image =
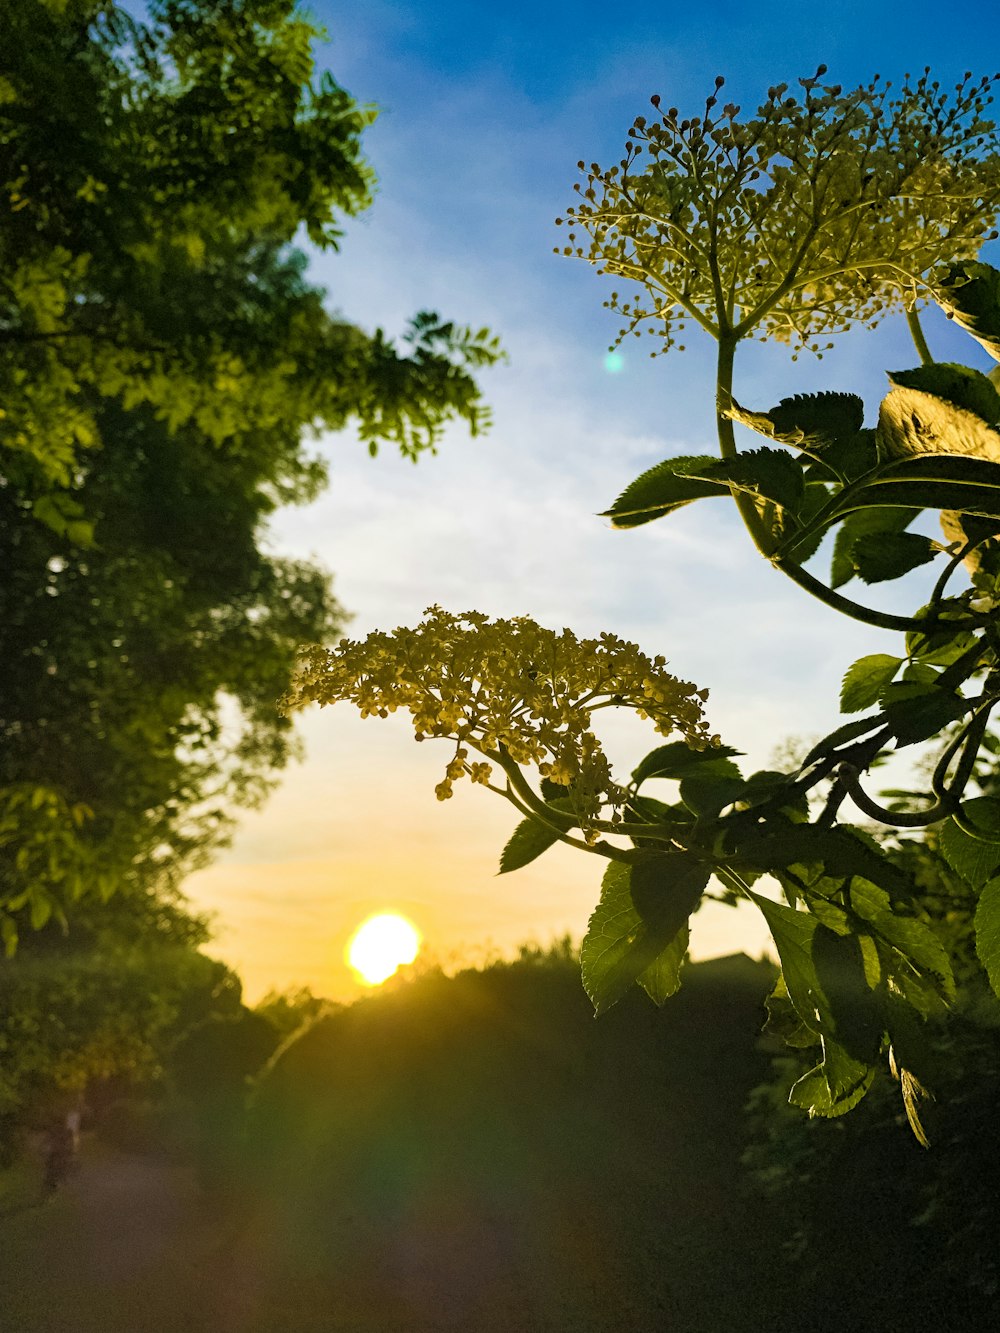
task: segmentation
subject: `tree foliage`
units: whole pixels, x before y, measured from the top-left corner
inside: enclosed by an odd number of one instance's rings
[[[375,112],[358,106],[327,72],[315,78],[313,47],[319,31],[286,0],[156,0],[141,13],[93,0],[13,0],[5,9],[0,70],[0,540],[4,675],[0,690],[0,931],[11,950],[20,924],[62,920],[82,896],[155,881],[173,885],[226,839],[233,807],[258,802],[296,748],[289,722],[276,711],[299,641],[329,641],[343,618],[323,569],[266,553],[266,522],[278,505],[312,499],[326,477],[303,437],[353,424],[372,451],[387,441],[411,457],[434,447],[447,421],[461,419],[475,434],[487,420],[472,371],[498,360],[496,339],[426,312],[416,315],[399,345],[332,312],[293,241],[335,248],[343,221],[369,205],[374,178],[359,141]]]
[[[24,936],[16,956],[0,968],[0,1132],[42,1119],[60,1102],[110,1083],[122,1090],[163,1085],[175,1045],[185,1033],[211,1017],[236,1018],[241,1014],[241,982],[229,968],[200,951],[208,933],[205,921],[191,915],[176,898],[161,889],[116,895],[110,905],[87,899],[78,905],[67,933],[53,922]]]
[[[634,284],[638,294],[609,302],[626,318],[622,336],[646,326],[670,351],[685,320],[710,334],[717,344],[717,454],[667,459],[628,486],[607,512],[615,525],[629,529],[702,499],[732,498],[757,549],[776,569],[841,614],[906,636],[897,653],[871,655],[847,669],[842,703],[850,719],[819,743],[793,771],[742,772],[734,750],[718,748],[675,717],[682,737],[645,756],[627,784],[589,781],[591,744],[573,749],[555,774],[549,756],[524,747],[524,727],[570,737],[608,702],[652,712],[618,684],[616,663],[562,698],[563,667],[546,654],[520,660],[527,687],[502,726],[483,721],[513,670],[500,646],[458,693],[399,631],[394,679],[427,686],[415,723],[418,736],[454,737],[459,748],[448,775],[480,778],[464,747],[477,750],[502,771],[498,790],[526,819],[503,855],[513,865],[561,840],[610,862],[582,954],[584,981],[599,1012],[637,982],[659,1003],[677,988],[690,915],[707,896],[756,904],[771,931],[782,972],[770,1006],[769,1029],[812,1057],[789,1098],[812,1115],[835,1118],[858,1104],[888,1062],[917,1133],[929,1026],[955,1005],[955,953],[934,929],[919,885],[905,863],[887,855],[871,829],[938,828],[940,847],[977,895],[978,962],[994,985],[999,973],[1000,807],[992,796],[971,797],[970,780],[1000,695],[996,606],[1000,605],[1000,400],[993,377],[970,366],[934,363],[919,323],[918,306],[936,300],[999,361],[1000,274],[976,257],[1000,210],[1000,149],[988,111],[993,80],[967,77],[947,92],[926,72],[893,92],[879,80],[850,92],[823,82],[824,66],[793,97],[782,84],[746,119],[732,103],[717,111],[721,78],[700,116],[683,119],[674,108],[634,121],[621,163],[605,171],[593,163],[568,221],[591,236],[587,251],[572,232],[566,251]],[[823,393],[786,398],[770,409],[742,406],[732,393],[736,351],[747,338],[777,339],[822,354],[824,337],[895,312],[906,314],[921,364],[893,373],[873,426],[858,395]],[[307,657],[291,702],[364,696],[388,678],[386,635]],[[867,792],[863,777],[887,750],[919,745],[947,734],[924,794],[883,806]],[[890,582],[925,565],[932,579],[923,605],[909,615],[889,614],[836,590],[856,577],[866,584]],[[835,536],[829,584],[805,567],[829,533]],[[942,539],[907,530],[924,510],[941,513]],[[651,670],[643,687],[647,698],[670,698]],[[522,769],[533,766],[541,780],[532,786]],[[736,423],[758,437],[737,441]]]

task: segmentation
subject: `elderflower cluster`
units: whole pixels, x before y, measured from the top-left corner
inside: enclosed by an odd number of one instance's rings
[[[700,707],[708,694],[666,672],[664,657],[649,658],[636,646],[606,632],[596,639],[578,639],[570,630],[552,631],[525,617],[493,621],[478,611],[450,614],[435,605],[418,627],[371,633],[362,641],[342,640],[335,649],[312,648],[303,656],[287,707],[352,701],[364,716],[382,716],[403,708],[411,713],[416,739],[453,738],[456,747],[435,794],[446,800],[461,777],[487,786],[495,765],[535,766],[542,778],[566,788],[578,820],[590,842],[595,840],[594,822],[608,805],[616,822],[626,794],[612,779],[610,766],[590,723],[594,710],[610,706],[631,707],[665,736],[677,731],[692,748],[701,749],[718,741],[710,735]],[[470,750],[484,757],[470,761]]]
[[[792,96],[787,83],[772,87],[756,112],[745,116],[734,102],[718,108],[724,78],[718,77],[700,115],[685,117],[653,96],[654,117],[635,116],[620,163],[609,168],[578,162],[587,180],[576,185],[577,202],[555,221],[569,226],[568,242],[555,251],[587,260],[603,272],[637,285],[605,302],[625,321],[618,338],[652,332],[666,352],[691,321],[718,336],[774,338],[823,355],[827,337],[860,322],[871,327],[893,309],[910,308],[932,289],[937,266],[974,258],[1000,214],[1000,160],[995,125],[986,115],[998,76],[966,77],[949,90],[925,72],[914,80],[908,74],[897,88],[878,77],[852,91],[824,83],[825,65],[803,80]]]

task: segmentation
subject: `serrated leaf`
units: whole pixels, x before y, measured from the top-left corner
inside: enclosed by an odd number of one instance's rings
[[[812,958],[812,942],[818,923],[809,915],[750,892],[749,896],[759,907],[771,932],[778,955],[788,996],[803,1025],[812,1032],[821,1034],[821,1014],[826,1008],[826,999],[822,992]]]
[[[712,765],[720,760],[741,756],[741,751],[722,745],[696,751],[683,742],[671,742],[653,750],[643,758],[631,774],[636,786],[651,778],[681,779],[708,765]]]
[[[851,907],[857,915],[867,922],[874,933],[884,941],[916,970],[933,978],[935,988],[942,998],[950,1002],[956,995],[954,975],[948,955],[942,943],[927,924],[915,917],[907,916],[893,908],[889,895],[876,884],[859,877],[852,881],[850,892]]]
[[[718,481],[706,479],[702,474],[705,468],[716,460],[708,456],[685,456],[665,460],[642,474],[625,489],[610,508],[600,516],[612,518],[613,526],[621,529],[635,527],[662,517],[676,509],[697,499],[728,495],[729,487]]]
[[[981,888],[993,877],[1000,865],[1000,831],[995,841],[969,836],[951,816],[942,826],[938,835],[938,848],[950,867],[974,888]],[[1000,804],[992,798],[980,797],[963,803],[963,817],[972,823],[973,827],[987,831],[992,827],[997,827],[1000,814]]]
[[[862,400],[857,395],[832,392],[822,392],[808,395],[797,395],[782,400],[775,408],[763,413],[750,412],[734,401],[726,415],[760,434],[790,445],[804,445],[828,442],[860,431],[863,425],[864,407]]]
[[[880,725],[880,718],[876,717],[855,720],[843,724],[812,747],[804,759],[801,767],[804,769],[826,754],[834,752],[841,746],[872,732]]]
[[[892,390],[881,403],[877,433],[879,446],[889,458],[916,455],[967,456],[994,463],[1000,462],[1000,434],[985,423],[981,416],[933,394],[916,389],[899,387]]]
[[[855,510],[849,513],[839,528],[835,539],[830,582],[835,589],[854,577],[855,568],[850,554],[855,541],[864,536],[874,533],[900,533],[919,513],[918,508],[882,507],[873,496],[869,501],[869,506]]]
[[[904,870],[868,844],[847,825],[825,828],[805,823],[789,824],[779,832],[763,831],[741,839],[738,854],[762,870],[772,873],[794,866],[821,866],[825,877],[843,879],[859,876],[883,887],[891,893],[900,896],[909,896],[913,882]]]
[[[957,694],[934,685],[923,685],[917,682],[897,682],[887,686],[883,692],[882,701],[884,718],[892,729],[898,748],[932,738],[950,724],[968,712],[969,702]]]
[[[775,449],[764,448],[743,453],[731,458],[714,460],[699,470],[698,475],[711,481],[723,481],[754,496],[769,500],[783,508],[795,512],[804,500],[805,484],[802,465],[789,454]]]
[[[930,539],[920,534],[906,532],[863,535],[857,538],[851,546],[849,555],[855,574],[868,584],[895,579],[934,559],[939,552],[939,546]]]
[[[559,838],[558,832],[538,820],[528,817],[519,823],[504,848],[500,859],[499,874],[507,873],[520,868],[530,863],[552,846]]]
[[[794,515],[785,514],[786,522],[782,528],[782,551],[800,565],[805,564],[817,551],[826,534],[826,526],[819,527],[800,542],[795,543],[795,533],[803,530],[829,501],[830,494],[826,484],[817,484],[813,481],[806,485],[803,501]]]
[[[977,341],[996,361],[1000,361],[1000,271],[988,264],[975,261],[968,261],[951,266],[940,280],[938,302],[950,317]]]
[[[879,1052],[883,1028],[876,997],[868,983],[860,938],[853,934],[841,934],[820,922],[814,935],[812,946],[812,956],[820,986],[827,999],[833,1022],[833,1035],[838,1043],[853,1058],[868,1063],[874,1061]]]
[[[842,712],[851,713],[867,709],[876,703],[885,686],[891,682],[902,664],[903,659],[884,654],[873,654],[861,658],[850,667],[843,678],[840,702]]]
[[[995,521],[1000,515],[1000,472],[995,463],[980,458],[963,455],[922,454],[900,459],[883,467],[860,487],[846,490],[834,507],[834,513],[862,512],[869,507],[897,507],[917,506],[980,516]]]
[[[908,371],[889,373],[890,382],[896,387],[915,390],[932,395],[978,416],[990,426],[1000,420],[1000,395],[987,376],[976,370],[956,363],[933,362]]]
[[[1000,996],[1000,878],[993,878],[983,887],[975,915],[976,951],[986,973],[994,993]]]
[[[780,1039],[788,1046],[794,1049],[805,1049],[816,1046],[818,1039],[817,1035],[802,1023],[790,999],[784,978],[780,974],[774,988],[765,1003],[768,1015],[763,1031]]]
[[[794,1084],[789,1095],[789,1102],[807,1111],[812,1116],[831,1118],[846,1114],[860,1102],[871,1087],[875,1071],[871,1065],[854,1059],[836,1043],[823,1038],[823,1061]]]
[[[679,792],[682,801],[695,815],[714,817],[724,808],[738,799],[746,785],[738,767],[729,759],[719,757],[694,769],[689,775],[681,780]]]
[[[856,481],[877,467],[881,460],[875,429],[863,429],[854,434],[824,444],[821,451],[817,456],[820,464],[848,481]]]
[[[708,872],[699,867],[692,875],[693,860],[681,852],[670,857],[658,856],[632,866],[612,861],[604,875],[600,902],[591,917],[581,950],[582,981],[598,1015],[604,1012],[624,996],[635,982],[640,982],[654,998],[672,993],[680,982],[672,971],[675,964],[678,972],[687,944],[687,921],[708,881]],[[671,884],[662,867],[653,871],[651,861],[686,863],[689,872],[685,874],[678,863],[671,868],[678,871]],[[638,869],[635,886],[642,910],[635,904],[632,877]],[[684,936],[682,949],[678,935]]]
[[[657,958],[637,979],[638,984],[659,1007],[681,987],[680,973],[688,950],[690,933],[689,925],[686,920],[678,933]]]

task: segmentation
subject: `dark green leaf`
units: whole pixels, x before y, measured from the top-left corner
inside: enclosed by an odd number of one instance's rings
[[[943,276],[938,301],[955,322],[979,342],[994,359],[1000,362],[1000,271],[988,264],[975,261],[967,261],[952,266]]]
[[[751,892],[749,896],[759,907],[768,925],[778,953],[789,998],[804,1026],[817,1034],[821,1033],[821,1015],[827,1007],[812,957],[812,942],[818,923],[809,914],[797,911]]]
[[[894,895],[908,896],[912,888],[911,880],[905,871],[869,845],[846,825],[824,828],[804,823],[790,824],[777,833],[765,829],[762,833],[756,832],[740,841],[739,855],[762,870],[773,873],[792,866],[820,866],[825,877],[845,879],[854,876],[860,876],[882,886]]]
[[[848,481],[855,481],[875,469],[881,460],[875,429],[864,429],[854,434],[825,444],[818,456],[819,464],[827,470],[831,470]]]
[[[828,502],[830,497],[827,485],[813,483],[806,485],[804,500],[794,516],[786,515],[787,521],[782,530],[782,547],[795,562],[801,565],[808,561],[820,546],[826,534],[826,526],[819,527],[797,544],[793,544],[796,532],[802,531]]]
[[[985,970],[994,993],[1000,996],[1000,878],[993,878],[983,887],[975,917],[976,952]]]
[[[818,1040],[817,1035],[802,1023],[789,997],[787,988],[783,976],[779,975],[773,991],[766,1001],[768,1018],[763,1031],[779,1038],[788,1046],[797,1049],[805,1049],[815,1046]]]
[[[932,978],[936,991],[948,1002],[955,998],[955,981],[949,957],[942,943],[926,923],[913,916],[908,916],[892,905],[889,895],[876,885],[860,877],[852,881],[850,892],[851,906],[855,913],[869,924],[875,934],[883,940],[915,970]]]
[[[981,832],[985,836],[977,837],[971,836],[951,817],[943,824],[938,836],[938,847],[948,864],[974,888],[981,888],[993,877],[1000,865],[1000,803],[993,798],[981,797],[965,802],[962,808],[963,822]]]
[[[889,373],[890,382],[897,387],[921,391],[942,399],[955,406],[977,415],[988,424],[995,424],[1000,417],[1000,395],[987,376],[976,370],[956,363],[932,362],[909,371]]]
[[[818,443],[824,443],[859,432],[863,426],[864,404],[857,395],[832,392],[821,392],[809,395],[798,395],[784,399],[769,412],[753,413],[734,402],[727,414],[734,420],[761,434],[786,444],[804,447]]]
[[[729,758],[717,758],[712,762],[701,765],[680,782],[680,797],[684,804],[696,815],[713,817],[738,798],[745,788],[745,783],[738,767]]]
[[[601,516],[611,517],[615,528],[631,528],[657,519],[694,500],[729,494],[729,487],[721,482],[703,478],[704,469],[715,461],[710,456],[686,456],[666,460],[644,473],[626,488],[608,511]]]
[[[881,724],[878,717],[863,719],[856,719],[839,727],[815,745],[805,757],[802,767],[807,767],[823,756],[836,751],[840,747],[873,731]]]
[[[501,856],[499,873],[505,873],[521,868],[534,860],[554,844],[559,838],[558,832],[536,819],[529,817],[519,823],[504,848]]]
[[[855,567],[851,555],[853,545],[859,538],[875,533],[880,534],[901,532],[917,516],[918,508],[907,509],[892,507],[881,507],[873,495],[869,500],[869,507],[858,509],[850,513],[841,525],[835,539],[831,573],[831,585],[836,588],[849,581],[855,575]]]
[[[968,701],[952,692],[934,685],[922,685],[916,682],[897,682],[887,686],[882,694],[883,713],[897,740],[897,748],[929,739],[966,713],[969,707]]]
[[[682,742],[672,742],[659,747],[646,755],[632,773],[633,780],[637,786],[654,777],[673,779],[682,779],[704,767],[713,765],[720,760],[738,756],[742,753],[728,746],[711,747],[704,750],[695,750]]]
[[[802,465],[790,455],[780,450],[764,448],[737,455],[732,458],[714,460],[697,471],[699,476],[712,481],[726,481],[736,488],[772,501],[783,508],[795,512],[804,500],[805,483]]]
[[[695,909],[708,883],[712,870],[686,852],[672,851],[663,853],[652,853],[635,862],[631,867],[630,892],[633,904],[643,924],[655,938],[665,941],[670,939]]]
[[[846,713],[862,711],[876,703],[885,686],[892,680],[904,660],[884,654],[873,654],[860,659],[852,665],[844,676],[841,693],[841,710]]]
[[[849,1055],[867,1064],[875,1060],[879,1052],[883,1028],[876,998],[866,979],[861,943],[854,934],[842,935],[820,923],[813,936],[812,956],[820,986],[827,999],[833,1022],[833,1036]]]
[[[855,540],[850,549],[850,558],[855,574],[868,584],[895,579],[934,559],[940,549],[940,545],[920,534],[906,532],[863,535]]]
[[[676,993],[680,986],[680,972],[686,956],[689,943],[690,929],[686,920],[673,939],[651,964],[637,978],[638,984],[657,1005],[662,1005],[671,996]]]

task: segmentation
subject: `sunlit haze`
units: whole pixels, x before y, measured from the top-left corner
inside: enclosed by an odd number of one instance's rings
[[[400,966],[411,964],[417,957],[420,946],[420,933],[411,921],[395,913],[380,913],[366,919],[351,938],[346,951],[347,963],[365,985],[377,986],[394,974]]]

